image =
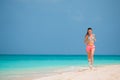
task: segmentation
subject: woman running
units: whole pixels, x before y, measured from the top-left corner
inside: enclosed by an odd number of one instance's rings
[[[92,33],[92,28],[88,28],[87,33],[86,33],[84,42],[86,45],[86,51],[88,55],[88,60],[90,69],[94,68],[93,67],[94,55],[95,47],[94,42],[96,41],[95,34]]]

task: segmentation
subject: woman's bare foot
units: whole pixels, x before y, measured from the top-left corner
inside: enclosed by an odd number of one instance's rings
[[[91,71],[93,68],[93,67],[90,63],[89,68]]]

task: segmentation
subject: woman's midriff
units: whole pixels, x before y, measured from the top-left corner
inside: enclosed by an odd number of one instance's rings
[[[93,46],[95,44],[93,42],[89,42],[87,45]]]

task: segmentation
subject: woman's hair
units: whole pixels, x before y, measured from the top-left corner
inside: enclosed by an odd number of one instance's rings
[[[85,38],[88,34],[89,36],[88,31],[88,30],[92,30],[93,29],[89,27],[87,30],[87,32],[85,36]]]

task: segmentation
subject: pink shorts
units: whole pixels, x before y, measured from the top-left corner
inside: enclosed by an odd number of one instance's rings
[[[87,45],[86,48],[87,53],[88,52],[95,48],[95,46],[93,45]]]

